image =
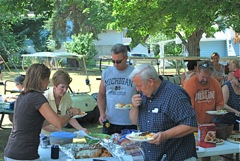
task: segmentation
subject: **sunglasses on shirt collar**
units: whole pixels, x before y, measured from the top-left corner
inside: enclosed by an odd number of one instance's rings
[[[123,59],[119,60],[112,60],[112,63],[116,64],[114,63],[118,64],[122,63],[122,61],[126,58],[124,57]]]

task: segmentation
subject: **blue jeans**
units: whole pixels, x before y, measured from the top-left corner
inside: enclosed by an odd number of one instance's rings
[[[18,160],[9,158],[4,156],[4,161],[42,161],[40,158],[32,160]]]

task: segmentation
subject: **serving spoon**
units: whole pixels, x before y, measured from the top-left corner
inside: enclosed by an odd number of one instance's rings
[[[99,138],[93,137],[89,135],[83,130],[78,130],[80,131],[73,132],[81,136],[91,138],[89,139],[96,140],[101,140]]]

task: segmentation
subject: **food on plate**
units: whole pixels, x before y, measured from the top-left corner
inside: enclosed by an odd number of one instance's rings
[[[206,111],[206,113],[214,115],[222,115],[228,113],[226,110],[217,110],[215,111]]]
[[[149,141],[154,139],[154,133],[148,132],[142,132],[136,133],[132,132],[132,133],[126,136],[126,138],[130,139],[128,140],[143,141]]]
[[[123,108],[124,106],[124,104],[120,103],[118,103],[114,106],[117,108]]]
[[[115,106],[115,108],[120,109],[130,109],[132,106],[132,104],[127,104],[117,103]]]
[[[219,145],[224,143],[224,140],[223,139],[215,138],[215,142],[218,146]]]
[[[83,111],[79,112],[79,115],[75,115],[71,118],[76,118],[74,119],[78,118],[81,118],[87,115],[87,113],[85,112],[81,112]]]
[[[230,137],[226,139],[231,142],[240,144],[240,135],[233,135],[229,136]]]
[[[82,111],[81,112],[80,110],[79,115],[85,115],[86,113]]]

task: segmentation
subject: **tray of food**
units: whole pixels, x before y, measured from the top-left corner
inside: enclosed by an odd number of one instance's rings
[[[154,139],[154,133],[148,132],[133,132],[130,134],[126,135],[126,138],[132,141],[145,142],[150,141]]]
[[[86,144],[72,143],[71,144],[67,144],[63,145],[60,146],[60,150],[65,153],[69,157],[73,159],[93,158],[107,157],[111,157],[112,156],[110,152],[105,148],[99,144],[94,144],[90,145]]]
[[[127,110],[131,109],[132,105],[133,104],[127,104],[117,103],[115,106],[116,109]]]

